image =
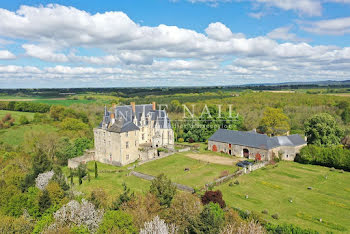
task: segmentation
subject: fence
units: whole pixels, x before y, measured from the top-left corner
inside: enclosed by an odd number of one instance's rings
[[[262,162],[251,165],[248,166],[248,168],[244,167],[243,169],[239,170],[234,173],[220,178],[211,183],[207,184],[206,183],[206,187],[217,186],[228,181],[229,180],[233,178],[238,177],[245,174],[249,174],[251,172],[266,166],[270,162],[264,161],[266,162]]]

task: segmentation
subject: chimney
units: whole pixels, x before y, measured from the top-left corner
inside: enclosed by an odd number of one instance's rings
[[[132,106],[133,113],[136,113],[135,102],[130,102],[131,108]]]
[[[113,125],[115,121],[115,113],[111,113],[110,116],[112,126]]]
[[[156,110],[156,102],[152,102],[152,110]]]

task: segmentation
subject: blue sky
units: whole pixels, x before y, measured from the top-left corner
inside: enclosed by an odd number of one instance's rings
[[[67,1],[21,1],[13,0],[0,3],[0,87],[6,88],[65,87],[101,87],[225,85],[293,81],[340,80],[350,79],[350,0],[183,0]]]

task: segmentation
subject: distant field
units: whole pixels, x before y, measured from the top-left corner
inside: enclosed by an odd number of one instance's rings
[[[201,161],[187,157],[184,153],[178,153],[171,156],[141,165],[134,170],[136,171],[156,176],[162,173],[166,174],[172,181],[178,183],[190,186],[198,189],[203,187],[206,184],[211,182],[220,176],[221,172],[226,170],[231,173],[237,170],[237,167],[235,166],[220,165]],[[189,171],[185,171],[185,168],[189,168]]]
[[[96,102],[96,100],[68,100],[62,99],[64,100],[50,99],[39,99],[37,100],[32,101],[34,102],[43,103],[53,105],[58,105],[69,106],[73,104],[88,104]]]
[[[292,223],[307,228],[307,227],[318,230],[322,233],[328,231],[335,232],[350,233],[350,172],[341,173],[338,171],[331,172],[329,168],[309,165],[304,165],[292,162],[280,162],[277,167],[270,166],[265,169],[260,169],[250,174],[239,177],[238,180],[240,184],[231,186],[227,183],[218,187],[223,193],[224,199],[228,205],[245,210],[255,211],[259,213],[263,210],[268,210],[269,215],[261,214],[265,218],[272,222],[284,223]],[[279,213],[280,219],[277,221],[271,218],[271,214]],[[312,186],[312,191],[307,188]],[[248,199],[244,198],[248,194]]]
[[[14,124],[17,125],[18,123],[19,118],[22,116],[25,116],[29,119],[27,120],[32,120],[34,115],[34,113],[25,112],[13,111],[4,110],[0,110],[0,119],[1,119],[7,114],[11,114],[11,115],[15,120]]]
[[[13,146],[18,146],[22,144],[24,139],[25,134],[32,131],[35,132],[41,132],[39,131],[48,132],[52,132],[56,131],[56,128],[50,125],[46,124],[27,124],[29,125],[18,126],[14,126],[10,128],[6,129],[1,129],[0,132],[0,142],[3,142]]]

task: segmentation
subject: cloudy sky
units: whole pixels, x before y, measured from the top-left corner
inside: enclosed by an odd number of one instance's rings
[[[13,0],[0,2],[0,88],[65,87],[116,87],[149,86],[232,85],[252,83],[269,83],[291,81],[342,80],[350,79],[350,0],[109,0],[76,0],[64,1]]]

